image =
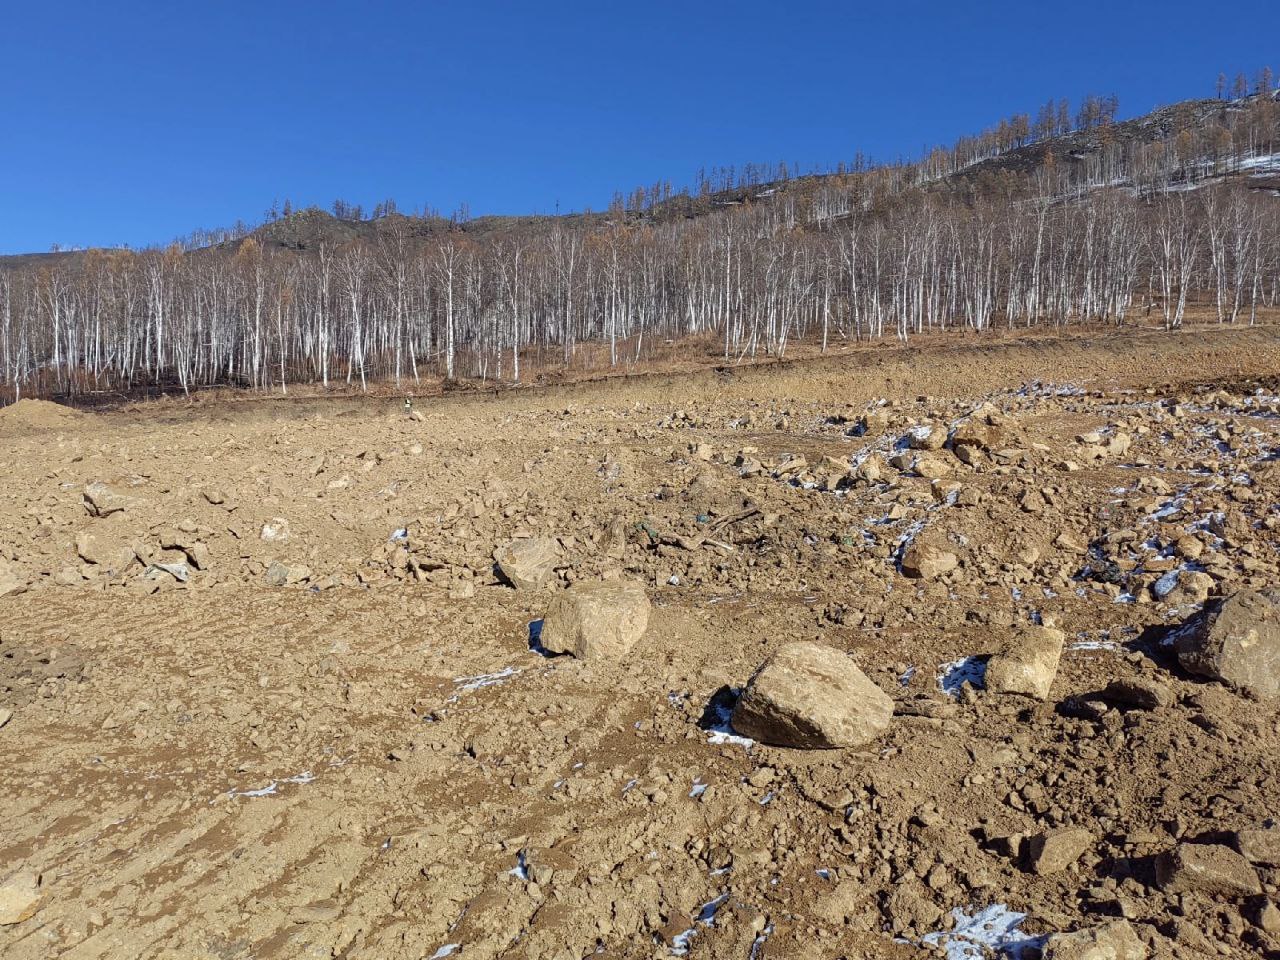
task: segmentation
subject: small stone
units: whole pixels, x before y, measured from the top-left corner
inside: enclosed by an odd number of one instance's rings
[[[309,580],[312,575],[310,569],[304,565],[299,564],[295,565],[286,564],[275,560],[268,568],[266,575],[267,582],[274,586],[291,585]]]
[[[1156,859],[1156,877],[1158,885],[1168,893],[1198,893],[1208,896],[1221,896],[1230,897],[1255,895],[1261,892],[1261,886],[1255,870],[1242,855],[1224,845],[1181,843],[1177,847],[1162,854]]]
[[[1032,872],[1042,875],[1060,872],[1075,863],[1095,842],[1095,838],[1089,831],[1078,828],[1064,828],[1046,831],[1030,837],[1027,842],[1027,863]]]
[[[893,700],[880,689],[842,652],[813,642],[801,641],[785,644],[758,669],[735,706],[730,722],[736,732],[768,744],[806,749],[851,747],[869,742],[887,730],[894,710]]]
[[[25,583],[20,579],[10,563],[6,559],[0,558],[0,597],[21,592],[25,589]]]
[[[260,537],[263,541],[274,542],[283,542],[288,540],[290,536],[290,526],[287,519],[280,517],[275,517],[261,526]]]
[[[1047,698],[1057,671],[1065,641],[1065,633],[1054,628],[1039,626],[1023,626],[1014,633],[989,660],[985,677],[987,691],[1004,694],[1017,694],[1042,700]]]
[[[0,884],[0,925],[11,925],[23,922],[33,916],[40,908],[44,896],[40,889],[39,877],[29,872],[20,872],[11,876]]]
[[[88,512],[94,517],[103,517],[125,510],[129,503],[128,499],[122,496],[100,481],[96,481],[86,485],[83,494],[83,501]]]
[[[913,470],[920,477],[930,480],[937,480],[949,476],[952,471],[952,467],[946,460],[939,456],[925,454],[920,456],[914,461]]]
[[[942,449],[947,438],[947,430],[939,425],[931,424],[923,424],[912,429],[908,434],[908,445],[913,449],[930,451]]]
[[[884,478],[889,469],[887,464],[882,457],[876,453],[865,458],[853,468],[852,474],[855,480],[870,484],[878,483]]]
[[[954,553],[942,550],[929,544],[913,543],[903,554],[901,564],[902,572],[907,576],[914,579],[934,579],[956,569],[959,560]]]
[[[1175,581],[1170,589],[1161,594],[1156,586],[1162,582],[1158,580],[1152,588],[1155,599],[1161,600],[1169,605],[1182,608],[1205,604],[1216,583],[1209,574],[1199,571],[1180,570],[1176,575]]]
[[[1144,710],[1155,710],[1166,706],[1173,701],[1173,692],[1167,685],[1154,680],[1134,678],[1112,680],[1101,694],[1105,700],[1123,707]]]
[[[1274,936],[1280,934],[1280,910],[1272,900],[1264,900],[1254,909],[1253,921],[1259,928]]]
[[[1128,920],[1116,920],[1098,926],[1069,933],[1060,933],[1052,935],[1044,947],[1043,960],[1146,960],[1147,949]]]
[[[1235,837],[1236,849],[1251,863],[1271,867],[1280,867],[1280,826],[1269,828],[1251,828],[1238,830]]]
[[[579,582],[556,596],[549,608],[543,622],[540,642],[547,651],[554,653],[570,653],[581,659],[618,659],[626,655],[640,639],[647,628],[651,605],[642,585],[632,581]]]
[[[956,449],[966,446],[977,448],[985,451],[998,447],[1002,441],[1002,429],[988,423],[974,415],[957,425],[951,436],[951,445]]]
[[[503,578],[518,590],[536,590],[549,580],[559,559],[559,550],[555,540],[545,537],[534,537],[514,540],[494,552],[494,559]]]

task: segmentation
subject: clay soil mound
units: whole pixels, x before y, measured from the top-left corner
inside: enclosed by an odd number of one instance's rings
[[[7,427],[54,428],[79,422],[84,419],[84,414],[63,405],[38,399],[21,399],[15,403],[0,408],[0,424]]]

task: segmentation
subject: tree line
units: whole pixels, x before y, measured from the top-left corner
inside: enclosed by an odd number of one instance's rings
[[[701,337],[728,361],[782,355],[796,339],[820,344],[952,330],[1127,322],[1136,314],[1157,316],[1169,330],[1182,325],[1192,304],[1203,304],[1220,323],[1252,323],[1280,300],[1280,206],[1271,191],[1247,189],[1253,175],[1276,159],[1279,104],[1258,95],[1206,117],[1172,110],[1167,135],[1149,142],[1102,136],[1088,156],[1057,158],[1047,150],[1033,169],[995,167],[970,177],[939,179],[939,169],[961,165],[960,155],[776,182],[743,196],[672,194],[661,184],[652,203],[616,201],[609,213],[592,218],[547,218],[519,229],[472,231],[457,217],[428,234],[389,204],[372,238],[284,250],[252,236],[202,249],[100,250],[0,269],[0,381],[11,396],[223,384],[281,390],[298,383],[366,385],[387,379],[408,390],[425,378],[522,380],[530,369],[598,362],[613,367],[642,361],[664,342]]]

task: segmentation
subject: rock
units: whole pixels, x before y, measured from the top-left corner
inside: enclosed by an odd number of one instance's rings
[[[6,708],[0,708],[0,728],[3,728],[9,721],[12,717],[12,711]]]
[[[738,733],[771,745],[808,749],[850,747],[869,742],[887,730],[893,713],[893,700],[863,674],[849,658],[837,650],[806,640],[784,645],[758,669],[733,709],[730,724]]]
[[[926,889],[917,881],[911,879],[895,885],[885,902],[885,912],[895,920],[918,931],[927,931],[935,928],[942,922],[943,912],[931,899]]]
[[[210,568],[212,561],[210,550],[206,543],[202,541],[195,541],[183,545],[182,549],[192,564],[199,570],[206,571]]]
[[[1163,853],[1156,859],[1156,879],[1159,886],[1168,893],[1198,893],[1212,897],[1217,896],[1232,897],[1256,895],[1262,891],[1258,876],[1245,857],[1225,845],[1181,843],[1173,849]]]
[[[186,563],[152,562],[147,568],[145,574],[146,578],[152,580],[170,577],[179,582],[188,582],[190,578],[190,569]]]
[[[1280,826],[1269,828],[1247,828],[1236,831],[1235,842],[1237,850],[1251,863],[1271,867],[1280,867]]]
[[[1173,692],[1168,686],[1158,681],[1138,678],[1120,679],[1111,681],[1102,693],[1102,697],[1107,701],[1122,707],[1145,710],[1155,710],[1166,706],[1173,701]]]
[[[286,564],[279,561],[275,561],[270,564],[266,573],[266,578],[268,583],[275,586],[291,585],[309,580],[312,574],[308,567],[300,564],[292,565]]]
[[[1255,906],[1253,917],[1254,924],[1273,936],[1280,934],[1280,910],[1275,903],[1268,899],[1264,899]]]
[[[880,455],[874,454],[866,457],[853,469],[852,474],[855,480],[870,484],[878,483],[884,478],[888,471],[888,465]]]
[[[11,876],[0,884],[0,925],[10,925],[20,923],[32,917],[40,908],[44,896],[40,889],[39,877],[29,872],[20,872]]]
[[[1054,545],[1069,552],[1077,554],[1082,554],[1086,552],[1088,548],[1087,543],[1082,539],[1070,533],[1063,531],[1058,534],[1054,541]]]
[[[123,572],[137,559],[132,548],[119,542],[111,543],[103,536],[88,530],[83,530],[78,533],[75,539],[75,545],[78,556],[88,563],[104,567],[115,573]]]
[[[1095,838],[1089,831],[1078,828],[1063,828],[1046,831],[1030,837],[1027,842],[1027,863],[1032,872],[1042,875],[1060,872],[1075,863],[1095,842]]]
[[[924,543],[914,542],[904,551],[901,562],[901,569],[906,576],[916,579],[933,579],[954,570],[958,564],[958,559],[955,554]]]
[[[270,542],[283,542],[288,540],[290,536],[290,527],[289,522],[286,518],[275,517],[262,525],[260,536],[262,540]]]
[[[93,516],[102,517],[125,510],[129,503],[128,499],[117,493],[100,480],[87,484],[83,492],[83,501],[88,512]]]
[[[1260,591],[1244,590],[1211,604],[1191,622],[1176,642],[1175,647],[1181,665],[1190,672],[1222,681],[1259,699],[1280,696],[1280,590]]]
[[[887,411],[881,408],[876,408],[863,415],[858,422],[859,435],[867,436],[878,435],[886,429],[889,419]]]
[[[1045,946],[1042,954],[1043,960],[1145,960],[1147,953],[1146,947],[1130,923],[1123,919],[1109,922],[1099,926],[1067,933],[1059,933],[1051,936]]]
[[[909,444],[912,449],[931,451],[941,449],[947,440],[947,431],[940,426],[933,424],[925,424],[913,428],[909,431],[907,439]]]
[[[912,466],[913,471],[922,478],[932,480],[940,479],[950,475],[952,469],[949,463],[938,456],[925,454],[916,458]]]
[[[76,586],[82,583],[84,578],[76,567],[68,565],[61,568],[53,577],[53,582],[59,586]]]
[[[549,607],[543,623],[540,641],[545,649],[553,653],[570,653],[581,659],[619,659],[626,655],[642,637],[647,627],[651,606],[642,584],[632,581],[579,582],[557,595]]]
[[[1065,641],[1065,633],[1054,628],[1027,625],[1016,629],[1014,633],[988,661],[984,684],[989,692],[1004,694],[1018,694],[1042,700],[1047,698],[1057,671]]]
[[[1155,599],[1177,607],[1198,606],[1206,602],[1215,585],[1215,580],[1208,574],[1200,571],[1174,570],[1164,575],[1153,584],[1151,590]]]
[[[0,597],[21,592],[25,589],[25,583],[20,579],[11,564],[6,560],[0,557]]]
[[[1002,429],[973,416],[959,423],[952,432],[950,440],[953,448],[957,450],[966,446],[979,449],[984,451],[997,448],[1002,440]]]
[[[545,537],[534,537],[514,540],[494,552],[494,559],[503,578],[518,590],[530,590],[539,588],[551,577],[560,555],[556,540]]]

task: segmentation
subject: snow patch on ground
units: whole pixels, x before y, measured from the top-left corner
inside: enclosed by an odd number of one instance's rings
[[[687,956],[693,938],[698,934],[698,924],[708,927],[714,926],[714,919],[717,911],[728,899],[729,893],[727,892],[699,907],[694,926],[673,937],[669,953],[673,956]]]
[[[732,715],[732,704],[718,702],[713,705],[713,716],[710,723],[706,728],[708,735],[708,742],[713,745],[737,745],[749,750],[755,745],[755,740],[735,734],[730,724],[730,719]],[[735,702],[740,690],[733,690]]]
[[[242,797],[253,798],[275,795],[278,793],[278,787],[283,784],[304,784],[312,782],[316,777],[309,771],[305,771],[297,775],[290,777],[271,781],[266,787],[241,791],[233,789],[227,792],[226,796],[230,798]]]
[[[970,915],[958,908],[950,912],[956,923],[953,929],[929,934],[922,938],[921,944],[943,948],[947,960],[981,960],[991,954],[1013,960],[1028,958],[1045,943],[1047,937],[1029,936],[1018,930],[1027,915],[1010,910],[1005,904],[995,904]]]
[[[494,673],[478,675],[469,677],[460,677],[454,678],[454,682],[460,691],[472,691],[486,687],[500,684],[521,672],[518,668],[508,667]]]

